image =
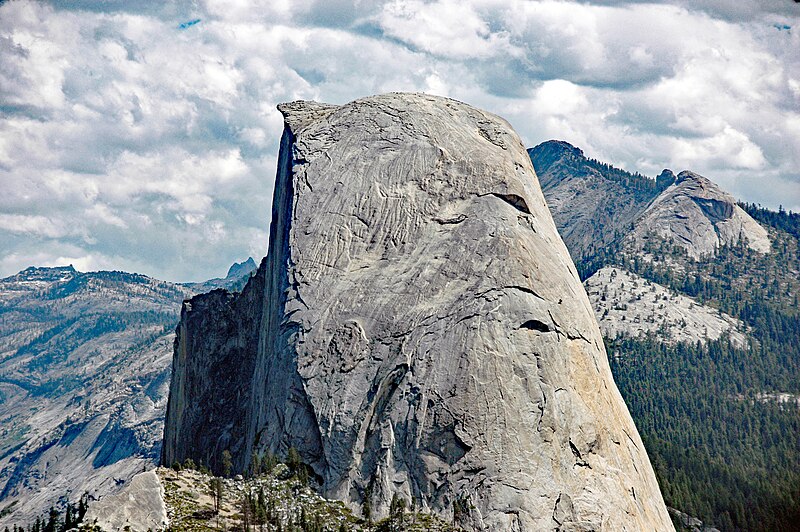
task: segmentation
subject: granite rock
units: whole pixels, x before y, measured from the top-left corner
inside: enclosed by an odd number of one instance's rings
[[[594,273],[584,284],[597,317],[602,332],[608,338],[614,338],[622,334],[636,337],[652,335],[665,342],[705,343],[709,340],[716,340],[727,333],[732,344],[740,348],[747,347],[747,328],[744,323],[721,311],[702,304],[692,298],[675,292],[663,286],[620,268],[607,266]]]
[[[133,532],[143,532],[159,530],[164,530],[168,524],[167,508],[165,503],[164,488],[155,470],[150,470],[134,476],[126,486],[117,493],[109,495],[94,503],[90,504],[87,513],[84,518],[84,522],[94,525],[105,531],[126,530]]]
[[[196,298],[185,307],[178,335],[165,431],[164,462],[192,457],[214,465],[221,448],[231,449],[237,471],[247,469],[252,451],[284,454],[290,446],[299,451],[323,493],[358,508],[368,496],[375,515],[386,515],[393,495],[411,499],[450,520],[454,506],[465,508],[457,522],[467,530],[673,530],[643,444],[612,378],[600,333],[584,289],[547,208],[530,161],[516,133],[503,119],[456,101],[419,94],[390,94],[358,100],[339,107],[303,101],[278,106],[286,118],[274,194],[269,254],[242,294],[212,305],[198,305]],[[230,386],[213,386],[225,367],[243,376]],[[220,431],[220,417],[240,423],[240,428]],[[214,324],[222,313],[231,327]],[[215,405],[204,418],[201,405]]]
[[[642,214],[637,221],[631,238],[641,245],[649,236],[654,234],[682,248],[694,259],[714,255],[720,246],[742,243],[758,253],[768,253],[771,247],[767,231],[737,205],[735,199],[708,179],[693,172],[683,171],[677,177],[674,183],[664,190]]]

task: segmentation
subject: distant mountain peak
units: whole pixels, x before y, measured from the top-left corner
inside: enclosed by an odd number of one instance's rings
[[[67,266],[45,267],[38,267],[32,266],[1,280],[5,281],[39,281],[50,282],[69,279],[79,273],[71,264]]]
[[[565,141],[557,140],[549,140],[527,150],[528,154],[532,161],[535,161],[535,169],[538,175],[562,174],[562,172],[550,172],[551,168],[563,167],[573,170],[586,170],[585,165],[588,160],[581,149],[576,147]],[[549,180],[542,180],[540,176],[540,184],[544,188],[551,184]]]
[[[587,257],[611,244],[620,235],[627,234],[641,246],[653,234],[684,248],[693,259],[715,254],[720,246],[734,244],[741,241],[757,252],[766,253],[770,251],[770,243],[766,230],[737,205],[734,198],[709,179],[686,169],[676,176],[671,169],[664,169],[655,180],[638,173],[632,174],[596,160],[586,158],[581,150],[563,141],[548,141],[528,150],[548,204],[564,239],[575,259]]]
[[[234,262],[230,267],[225,278],[214,278],[206,281],[193,283],[185,283],[183,284],[198,293],[209,292],[216,289],[224,289],[233,292],[241,291],[257,269],[257,265],[253,258],[251,257],[241,262]]]
[[[253,258],[249,257],[246,261],[243,261],[239,263],[234,262],[229,269],[226,278],[239,277],[251,273],[257,269],[257,265]]]
[[[31,266],[19,272],[24,274],[31,275],[53,273],[77,273],[77,271],[72,264],[65,266],[41,267]]]
[[[582,150],[564,141],[547,141],[527,151],[532,162],[545,197],[563,238],[575,260],[590,256],[612,244],[619,233],[626,233],[634,221],[661,191],[675,180],[670,171],[661,182],[637,173],[631,173],[593,159],[586,158]]]
[[[566,141],[553,139],[543,142],[530,150],[534,150],[565,151],[584,158],[585,156],[582,150]]]
[[[663,190],[675,183],[678,180],[672,170],[668,169],[664,169],[656,178],[656,181],[658,189]]]
[[[708,178],[691,171],[682,171],[677,175],[674,185],[664,190],[643,213],[636,223],[634,238],[641,243],[651,234],[655,234],[685,249],[689,256],[697,259],[703,256],[714,255],[719,247],[744,241],[749,248],[760,253],[769,253],[770,243],[766,230],[737,205],[735,199]]]

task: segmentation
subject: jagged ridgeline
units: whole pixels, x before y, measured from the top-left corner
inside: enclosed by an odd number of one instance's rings
[[[216,291],[185,302],[176,340],[162,460],[167,465],[191,458],[220,473],[228,450],[233,473],[247,471],[251,457],[269,453],[283,457],[293,447],[310,469],[310,479],[324,495],[345,501],[354,511],[369,505],[375,518],[387,515],[394,499],[413,500],[450,521],[456,508],[459,526],[468,530],[668,530],[673,529],[642,442],[613,381],[600,332],[570,256],[557,232],[524,146],[505,120],[456,101],[418,94],[392,94],[362,99],[340,107],[300,101],[278,107],[286,118],[274,194],[268,256],[239,296]]]

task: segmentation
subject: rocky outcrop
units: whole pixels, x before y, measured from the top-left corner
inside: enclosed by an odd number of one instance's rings
[[[667,168],[654,180],[640,174],[633,174],[585,157],[581,150],[563,141],[548,141],[528,150],[529,155],[541,181],[543,192],[560,233],[576,262],[607,253],[612,246],[625,246],[640,250],[651,240],[664,240],[683,249],[693,259],[714,255],[720,246],[741,243],[760,253],[770,252],[770,243],[766,230],[736,204],[735,199],[705,177],[685,170],[677,176]]]
[[[168,523],[164,487],[155,470],[150,470],[134,476],[128,484],[118,493],[105,497],[99,501],[90,505],[83,521],[105,531],[114,531],[127,530],[133,532],[141,532],[159,530],[164,530]]]
[[[183,462],[187,456],[222,473],[222,453],[227,450],[237,457],[239,470],[244,466],[244,457],[250,457],[244,446],[247,440],[247,419],[243,416],[230,416],[230,412],[245,412],[251,400],[249,381],[254,371],[255,357],[258,347],[258,335],[252,333],[261,326],[264,283],[264,267],[248,281],[241,297],[222,289],[196,296],[182,305],[180,324],[176,333],[170,394],[165,423],[169,426],[162,449],[162,462],[171,465],[176,461]],[[183,401],[187,397],[203,397],[203,401]],[[204,358],[192,356],[197,353],[208,353],[214,356]]]
[[[385,514],[393,494],[411,499],[450,519],[457,507],[460,525],[472,530],[666,530],[673,529],[641,440],[612,379],[599,330],[585,292],[548,211],[525,148],[505,120],[455,101],[418,94],[392,94],[362,99],[340,107],[307,102],[280,105],[285,121],[274,194],[269,253],[257,276],[239,296],[204,306],[193,300],[179,327],[164,444],[165,461],[200,453],[207,461],[223,447],[233,451],[236,470],[246,469],[252,451],[282,454],[291,446],[299,450],[326,496],[343,499],[357,509],[368,496],[375,514]],[[236,363],[252,370],[251,377],[228,387],[213,385],[223,370],[246,374]],[[204,418],[198,405],[212,405]],[[231,328],[216,324],[218,316]]]
[[[740,321],[716,309],[703,305],[691,298],[674,292],[663,286],[620,268],[604,267],[587,279],[584,284],[603,333],[609,339],[623,334],[636,337],[652,335],[666,342],[706,343],[709,339],[716,340],[725,334],[729,335],[732,344],[741,348],[746,346],[746,326]]]
[[[644,212],[636,224],[632,238],[641,243],[654,234],[684,249],[690,257],[697,259],[714,254],[719,246],[743,243],[756,252],[767,253],[771,250],[767,231],[737,205],[734,198],[706,178],[692,172],[685,171],[678,174],[677,178]]]
[[[668,508],[669,512],[679,524],[679,528],[681,531],[694,532],[720,532],[719,529],[713,527],[705,526],[703,522],[699,519],[673,508]]]

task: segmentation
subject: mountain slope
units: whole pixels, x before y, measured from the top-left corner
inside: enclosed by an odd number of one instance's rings
[[[715,255],[718,248],[744,242],[751,250],[761,253],[769,253],[770,243],[766,230],[761,226],[739,206],[732,197],[706,178],[689,171],[678,174],[676,181],[662,192],[635,221],[633,237],[641,249],[644,240],[653,234],[683,248],[692,259]]]
[[[636,337],[654,336],[665,342],[705,343],[709,340],[716,340],[728,334],[733,345],[740,348],[747,347],[746,328],[742,322],[716,309],[700,304],[695,300],[620,268],[606,266],[587,279],[584,283],[605,338],[614,338],[621,335]]]
[[[94,498],[113,490],[159,459],[175,326],[182,301],[197,292],[188,287],[156,280],[142,275],[119,272],[78,273],[71,267],[30,268],[0,281],[0,509],[13,505],[0,520],[0,524],[28,524],[54,504],[76,501],[86,490]],[[250,273],[242,271],[227,280],[237,284]]]
[[[549,207],[560,233],[573,258],[577,262],[592,257],[628,232],[633,221],[637,218],[659,193],[659,187],[657,183],[642,176],[628,173],[586,158],[581,150],[562,141],[548,141],[528,150]]]
[[[61,497],[75,501],[86,489],[93,495],[114,488],[116,481],[128,478],[158,456],[159,443],[176,311],[183,299],[193,294],[188,289],[142,276],[120,272],[79,273],[71,268],[31,268],[0,281],[0,386],[4,399],[0,412],[3,428],[0,445],[0,499],[4,505],[17,500],[13,513],[4,519],[23,524]]]
[[[627,194],[610,194],[604,201],[611,214],[619,212],[628,230],[587,245],[567,242],[606,333],[614,375],[648,446],[668,503],[724,530],[794,530],[800,519],[800,471],[786,465],[800,462],[800,414],[793,399],[800,394],[800,254],[800,215],[736,204],[731,196],[705,178],[686,171],[676,177],[667,170],[656,180],[634,175]],[[621,171],[612,168],[609,176],[599,178],[590,172],[554,173],[549,168],[598,166],[577,156],[575,150],[554,141],[528,151],[537,170],[551,186],[544,192],[562,232],[575,231],[575,219],[591,226],[593,210],[565,215],[562,211],[588,204],[579,198],[568,205],[559,198],[588,180],[610,180]],[[662,300],[665,308],[617,308],[612,328],[606,306],[597,304],[604,295],[625,303],[649,297],[641,288],[644,282],[676,299],[691,298],[692,318],[681,322],[683,310]],[[627,197],[654,182],[659,192],[632,212]],[[731,325],[731,336],[717,336],[705,321],[713,317]],[[629,324],[638,316],[654,320],[647,327]],[[536,159],[540,153],[549,153],[549,159]],[[744,343],[738,341],[735,330],[744,335]],[[587,247],[595,250],[593,254],[582,254]],[[681,328],[671,333],[677,321]],[[612,281],[610,271],[619,272]]]

